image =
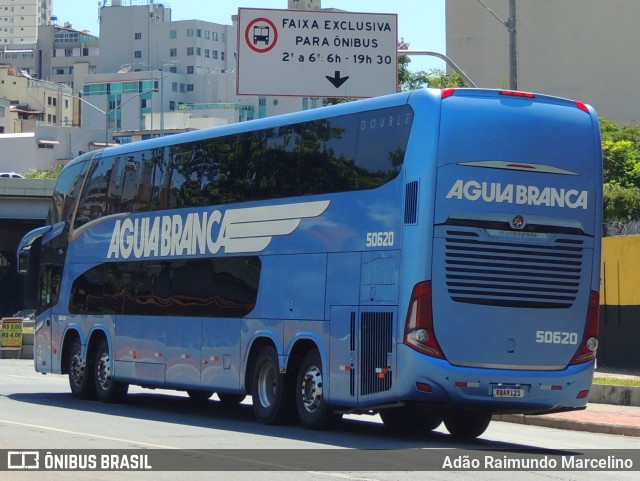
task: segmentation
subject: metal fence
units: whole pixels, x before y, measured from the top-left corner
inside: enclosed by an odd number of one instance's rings
[[[622,222],[618,221],[614,222],[605,222],[603,225],[603,235],[608,237],[615,236],[640,235],[640,221]]]

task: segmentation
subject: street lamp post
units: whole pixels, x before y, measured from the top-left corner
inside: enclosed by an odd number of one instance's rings
[[[105,147],[109,146],[108,145],[109,133],[109,117],[111,113],[116,111],[128,102],[145,94],[158,91],[154,87],[154,89],[143,91],[135,94],[130,97],[113,108],[106,111],[89,102],[81,97],[69,94],[62,94],[63,96],[67,96],[76,99],[89,106],[101,113],[105,116]]]
[[[411,50],[399,49],[397,52],[398,55],[404,55],[408,56],[415,55],[419,55],[432,56],[440,59],[445,61],[453,70],[457,72],[466,84],[470,87],[476,87],[476,85],[464,72],[455,62],[445,55],[437,52],[432,51],[420,50]]]
[[[509,0],[509,18],[505,21],[492,11],[488,6],[484,4],[482,0],[475,0],[479,3],[495,18],[506,27],[509,33],[509,77],[510,89],[517,90],[518,86],[517,73],[517,53],[516,20],[516,0]]]

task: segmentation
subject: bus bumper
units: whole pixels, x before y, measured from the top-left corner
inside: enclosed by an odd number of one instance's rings
[[[401,344],[399,348],[399,366],[404,366],[405,373],[398,373],[397,396],[405,402],[436,403],[444,410],[498,413],[542,413],[585,408],[588,401],[593,377],[594,361],[572,366],[558,371],[473,368],[455,366],[444,360],[429,358]],[[416,373],[410,377],[409,372]]]

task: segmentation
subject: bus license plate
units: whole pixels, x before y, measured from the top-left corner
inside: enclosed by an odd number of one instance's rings
[[[524,397],[525,393],[523,388],[496,387],[493,387],[493,397],[504,398],[519,398]]]

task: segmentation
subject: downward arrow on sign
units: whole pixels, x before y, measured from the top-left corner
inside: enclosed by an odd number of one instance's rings
[[[335,71],[333,77],[329,76],[326,76],[327,80],[329,80],[335,88],[338,88],[343,84],[349,79],[349,76],[341,77],[340,71]]]

